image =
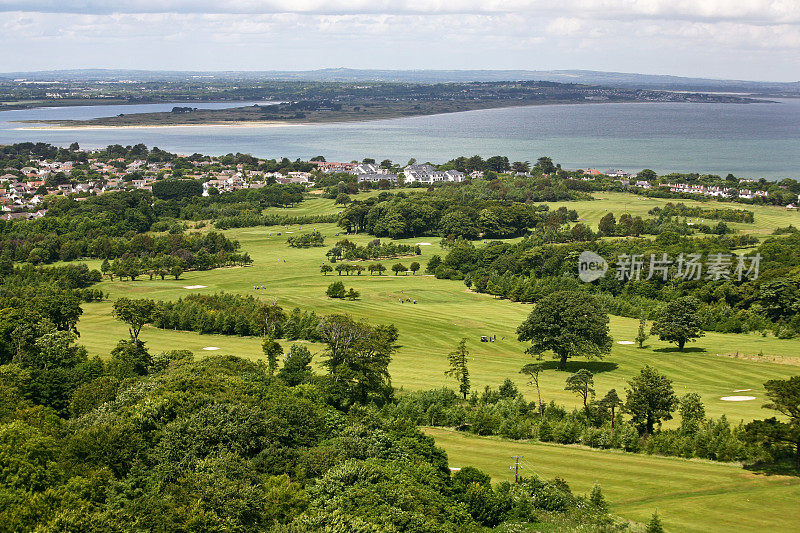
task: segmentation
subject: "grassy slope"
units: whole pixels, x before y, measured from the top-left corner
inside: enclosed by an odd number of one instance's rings
[[[566,480],[576,493],[588,493],[594,483],[601,484],[605,497],[611,502],[611,512],[644,523],[656,509],[663,519],[667,531],[706,532],[750,532],[795,530],[800,519],[800,479],[782,476],[767,476],[753,474],[735,465],[596,450],[579,447],[512,441],[463,434],[447,430],[425,429],[448,454],[452,467],[473,465],[489,473],[496,481],[513,479],[511,455],[523,455],[523,475],[537,474],[548,479],[558,476]]]
[[[346,285],[355,287],[363,294],[360,302],[332,301],[323,292],[336,275],[324,277],[317,272],[328,246],[335,242],[338,229],[332,224],[315,226],[326,235],[326,247],[301,250],[286,247],[286,228],[244,228],[225,232],[240,240],[256,261],[252,267],[186,273],[181,280],[121,282],[105,282],[100,286],[114,298],[126,296],[171,300],[195,292],[230,291],[276,299],[287,309],[297,306],[322,313],[347,312],[374,322],[391,322],[399,326],[401,347],[390,368],[395,385],[410,389],[425,389],[450,384],[444,373],[447,354],[461,337],[467,337],[472,359],[470,368],[474,387],[495,386],[510,376],[531,400],[535,393],[517,371],[529,359],[523,352],[525,346],[516,340],[514,330],[533,308],[529,305],[498,300],[486,295],[470,293],[460,281],[436,280],[429,276],[368,276],[343,276]],[[602,395],[612,386],[623,392],[626,381],[645,364],[651,364],[674,380],[677,393],[700,392],[711,416],[726,414],[734,420],[764,416],[762,384],[765,380],[799,374],[800,340],[781,340],[753,335],[731,335],[711,333],[691,346],[693,351],[681,354],[670,350],[668,345],[653,338],[645,349],[615,344],[611,355],[602,361],[571,361],[570,370],[585,366],[596,372],[596,390]],[[260,358],[260,340],[169,331],[146,328],[142,334],[152,351],[183,347],[204,355],[203,346],[219,346],[220,352]],[[109,302],[87,304],[79,328],[90,353],[106,355],[128,329],[111,318]],[[577,399],[563,390],[565,374],[551,370],[542,378],[544,399],[577,406]],[[638,321],[613,316],[610,323],[614,340],[633,340]],[[335,211],[330,200],[314,199],[297,209],[281,211],[302,213]],[[736,389],[752,389],[755,401],[731,403],[718,400]],[[423,247],[422,265],[433,253],[441,253],[435,237],[403,240],[407,243],[430,242],[434,245]],[[479,343],[480,335],[497,335],[497,343]],[[418,305],[397,302],[402,290],[402,296],[417,299]],[[294,227],[289,232],[310,231],[313,227]],[[360,235],[352,239],[364,243],[372,237]],[[187,290],[183,286],[206,285],[205,289]],[[266,286],[267,290],[252,290],[255,284]],[[396,261],[383,261],[388,267]],[[401,260],[407,266],[412,259]]]

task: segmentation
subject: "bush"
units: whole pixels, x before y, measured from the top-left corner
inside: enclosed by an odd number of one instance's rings
[[[337,281],[330,284],[327,289],[326,293],[329,298],[343,299],[346,295],[344,284],[340,281]]]

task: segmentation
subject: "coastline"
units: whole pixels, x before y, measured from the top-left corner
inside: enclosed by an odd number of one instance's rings
[[[384,120],[391,120],[404,118],[425,117],[498,109],[506,109],[547,106],[565,106],[619,104],[657,104],[661,103],[670,104],[675,102],[643,101],[606,101],[589,100],[585,101],[568,101],[534,102],[523,104],[500,105],[488,107],[478,106],[471,109],[461,109],[431,113],[411,114],[390,114],[386,116],[365,117],[351,120],[345,119],[320,120],[297,122],[289,120],[257,120],[211,121],[202,123],[186,124],[159,124],[101,125],[94,124],[86,125],[62,125],[55,122],[42,120],[34,121],[17,121],[17,123],[32,125],[12,128],[17,131],[50,131],[55,130],[64,131],[99,130],[125,130],[175,128],[205,128],[210,127],[241,128],[254,127],[259,128],[347,124],[363,123]],[[731,105],[741,105],[753,103],[780,103],[772,100],[760,100],[756,102],[680,102],[686,104],[692,104],[725,103]]]
[[[41,126],[18,127],[12,129],[16,131],[50,131],[54,130],[63,131],[96,130],[126,130],[149,129],[176,128],[194,128],[217,127],[237,128],[246,127],[275,127],[298,126],[308,126],[318,124],[333,124],[334,122],[305,123],[282,121],[253,121],[213,122],[198,124],[164,124],[142,125],[100,125],[64,126],[55,124],[47,125],[47,122],[40,121]]]

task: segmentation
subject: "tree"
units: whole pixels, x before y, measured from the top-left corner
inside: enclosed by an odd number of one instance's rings
[[[347,292],[345,296],[345,298],[352,301],[357,300],[360,296],[360,292],[351,287]]]
[[[591,490],[589,497],[589,501],[596,507],[602,509],[607,509],[607,503],[603,495],[601,486],[598,484],[594,484]]]
[[[658,512],[654,512],[646,526],[645,533],[663,533],[664,529],[659,516]]]
[[[308,348],[300,344],[292,344],[284,359],[283,365],[278,372],[277,376],[291,386],[295,386],[306,381],[313,375],[310,366],[313,357]]]
[[[262,304],[258,307],[258,315],[263,326],[262,335],[265,336],[276,336],[281,324],[283,324],[286,319],[286,314],[281,306],[280,306],[274,298],[271,302]]]
[[[113,282],[113,274],[111,271],[111,266],[107,258],[105,259],[104,259],[101,265],[101,272],[104,276],[107,275],[111,275],[112,280]]]
[[[395,263],[391,268],[393,272],[394,272],[396,276],[401,272],[406,272],[407,268],[401,263]]]
[[[170,275],[174,276],[175,280],[178,280],[182,274],[183,274],[184,270],[182,266],[178,264],[174,264],[170,269]]]
[[[560,291],[551,294],[541,299],[525,321],[517,328],[518,340],[533,342],[526,352],[538,356],[550,350],[559,361],[558,369],[565,370],[567,360],[572,357],[601,357],[609,352],[612,346],[612,340],[609,335],[608,316],[591,296],[582,292]]]
[[[616,221],[613,213],[608,213],[602,217],[598,225],[598,230],[604,235],[610,236],[615,234],[616,226]]]
[[[335,200],[335,204],[340,205],[345,205],[349,203],[350,203],[350,198],[348,194],[344,193],[339,193],[341,194],[338,194]]]
[[[649,181],[654,180],[658,178],[656,172],[650,169],[644,169],[637,174],[637,178],[640,180],[644,180]]]
[[[534,168],[540,170],[544,174],[549,174],[555,172],[556,168],[551,158],[545,156],[538,158]]]
[[[378,263],[374,265],[375,267],[375,269],[378,273],[380,275],[387,270],[385,266],[380,263]]]
[[[588,401],[589,397],[594,397],[595,393],[593,386],[593,375],[588,369],[579,369],[578,371],[567,377],[564,390],[573,392],[582,398],[584,409],[588,412]]]
[[[179,200],[183,198],[188,198],[194,196],[201,196],[203,192],[202,184],[198,180],[192,179],[167,179],[154,182],[152,186],[152,193],[154,197],[163,200]]]
[[[685,296],[674,300],[663,306],[653,324],[651,334],[658,335],[659,339],[678,344],[679,351],[683,351],[686,342],[704,336],[699,315],[699,301],[693,297]]]
[[[763,420],[756,420],[746,425],[746,433],[749,440],[773,444],[788,444],[794,447],[796,466],[800,469],[800,376],[794,376],[786,380],[769,380],[763,384],[770,402],[764,404],[763,407],[777,411],[785,417],[785,421],[779,420],[774,417]]]
[[[132,340],[135,344],[139,343],[138,337],[141,330],[144,325],[152,320],[156,305],[153,300],[145,299],[138,299],[120,298],[114,302],[112,312],[113,316],[129,325],[129,331]]]
[[[692,435],[697,432],[701,424],[705,419],[705,410],[699,394],[695,393],[689,393],[680,398],[679,410],[681,417],[681,431],[687,435]]]
[[[327,276],[328,273],[333,271],[333,269],[330,265],[326,264],[322,264],[320,268],[321,273],[322,273]]]
[[[337,281],[330,284],[327,289],[326,293],[329,298],[334,298],[341,299],[345,297],[345,289],[344,285],[341,281]]]
[[[615,425],[615,410],[623,405],[622,401],[619,397],[615,389],[611,389],[599,402],[601,406],[611,411],[611,428],[613,429]]]
[[[118,378],[122,379],[138,375],[146,375],[152,363],[152,359],[143,342],[130,340],[120,340],[115,348],[111,351],[109,365],[109,373]]]
[[[268,371],[270,376],[273,376],[277,368],[278,358],[283,355],[284,351],[280,344],[276,341],[272,335],[265,337],[262,343],[262,350],[267,360],[268,366]]]
[[[448,355],[449,369],[445,371],[445,375],[452,377],[459,383],[459,390],[465,401],[470,389],[470,381],[469,372],[467,364],[469,353],[466,348],[466,338],[462,338],[457,345],[455,350]]]
[[[530,377],[529,383],[533,383],[536,387],[537,391],[538,400],[540,415],[544,415],[544,404],[542,401],[539,380],[541,372],[544,370],[542,361],[538,361],[536,362],[527,364],[522,368],[521,373],[525,374]]]
[[[643,348],[643,346],[649,336],[646,331],[646,319],[643,313],[639,321],[638,331],[635,340],[639,348]]]
[[[415,275],[416,272],[420,270],[421,266],[419,262],[413,261],[410,265],[408,270],[412,271],[412,275]]]
[[[441,257],[438,255],[433,255],[429,260],[426,266],[425,272],[429,274],[434,274],[437,268],[441,265],[442,261]]]
[[[678,405],[678,399],[674,392],[671,380],[651,367],[646,365],[640,372],[629,381],[630,387],[627,391],[625,407],[631,415],[633,424],[638,428],[640,434],[652,434],[656,424],[660,425],[663,420],[672,420],[672,413]]]
[[[371,401],[382,403],[388,400],[392,394],[391,380],[388,369],[392,354],[396,351],[397,329],[394,325],[384,325],[372,326],[363,321],[357,321],[348,315],[328,315],[320,320],[318,329],[321,339],[327,346],[323,366],[328,369],[333,388],[332,392],[338,396],[342,404],[360,403],[365,404]]]

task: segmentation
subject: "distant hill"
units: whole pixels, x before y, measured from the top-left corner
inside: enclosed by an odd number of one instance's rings
[[[682,77],[678,76],[576,70],[384,70],[332,68],[306,71],[169,71],[86,69],[1,73],[0,79],[23,79],[34,81],[68,80],[72,81],[85,80],[103,81],[120,80],[179,80],[195,78],[234,79],[259,79],[317,81],[340,81],[345,82],[364,81],[436,83],[447,82],[538,80],[566,83],[575,83],[626,88],[640,88],[666,90],[745,92],[776,94],[800,94],[800,82],[773,82]]]

